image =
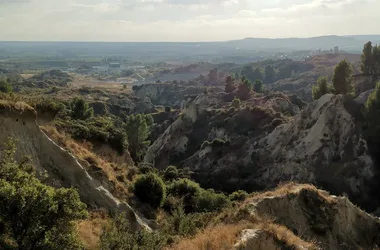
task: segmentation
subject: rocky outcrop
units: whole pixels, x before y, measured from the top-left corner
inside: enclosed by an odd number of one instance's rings
[[[253,217],[272,218],[274,223],[284,226],[291,231],[298,237],[308,242],[312,242],[321,249],[327,250],[354,249],[374,249],[379,244],[380,222],[379,218],[374,217],[364,212],[354,205],[345,197],[339,197],[330,195],[326,192],[309,185],[288,184],[270,192],[259,194],[245,202],[246,208]],[[256,231],[247,231],[242,234],[240,242],[258,242],[259,235],[257,228]],[[283,248],[278,248],[278,241],[274,241],[273,238],[261,239],[271,243],[269,249],[285,249]],[[263,248],[256,248],[253,244],[251,248],[242,248],[245,249],[265,249]],[[261,238],[265,237],[261,233]]]
[[[284,180],[292,180],[310,183],[317,183],[328,190],[338,194],[346,193],[358,203],[367,206],[371,199],[369,195],[374,175],[373,170],[373,163],[368,151],[367,144],[360,132],[360,128],[355,123],[355,118],[344,108],[344,96],[327,94],[307,107],[289,123],[278,126],[274,131],[263,138],[255,147],[254,152],[259,155],[264,168],[260,178],[263,185],[267,183],[277,183]]]
[[[117,199],[96,179],[89,175],[89,174],[74,156],[51,140],[46,134],[42,132],[36,122],[36,112],[30,107],[23,103],[1,103],[0,108],[0,130],[1,142],[6,142],[9,137],[15,138],[17,143],[17,149],[16,156],[20,158],[28,156],[39,173],[46,172],[48,175],[48,181],[55,186],[72,187],[77,189],[83,201],[93,208],[104,208],[112,212],[122,211],[127,212],[133,226],[138,227],[142,226],[147,227],[147,221],[138,216],[128,204]]]
[[[197,87],[191,86],[183,86],[179,84],[157,83],[155,84],[145,84],[133,87],[134,93],[137,97],[144,99],[145,97],[149,97],[153,104],[158,105],[169,106],[173,106],[180,107],[181,103],[187,95],[196,95],[200,94],[204,92],[204,88]]]
[[[162,169],[170,165],[189,168],[193,173],[193,178],[204,187],[231,192],[240,189],[255,191],[274,187],[279,183],[285,181],[293,181],[316,184],[336,194],[346,194],[356,203],[371,211],[375,209],[378,203],[373,194],[374,172],[372,159],[369,154],[367,144],[361,133],[361,127],[347,109],[347,103],[343,96],[327,94],[317,101],[306,106],[301,111],[287,99],[281,99],[278,94],[269,99],[265,97],[249,99],[245,104],[260,105],[238,109],[217,109],[221,105],[218,96],[201,96],[185,105],[182,113],[151,146],[148,150],[145,161],[154,163],[157,168]],[[282,107],[286,110],[290,106],[297,115],[290,119],[273,110]]]

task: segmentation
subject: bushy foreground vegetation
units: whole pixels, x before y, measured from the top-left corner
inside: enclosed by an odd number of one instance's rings
[[[27,250],[38,249],[62,249],[63,245],[67,250],[83,249],[82,245],[78,239],[76,234],[74,221],[86,217],[86,206],[80,201],[78,193],[73,189],[69,189],[61,188],[57,189],[46,185],[36,178],[31,167],[25,163],[17,163],[14,159],[15,147],[13,141],[10,141],[6,147],[1,153],[0,170],[0,249],[23,249]]]

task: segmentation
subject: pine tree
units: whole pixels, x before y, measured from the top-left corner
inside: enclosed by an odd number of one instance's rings
[[[352,84],[352,68],[350,63],[345,60],[343,60],[335,67],[334,71],[333,80],[332,78],[333,85],[337,94],[342,94],[346,95],[348,94],[352,94],[354,90]]]
[[[332,86],[329,86],[328,82],[327,77],[321,77],[317,80],[317,84],[312,87],[312,94],[313,100],[317,100],[322,96],[328,93],[331,93],[332,91]]]
[[[127,117],[126,124],[126,132],[128,137],[129,149],[132,157],[136,162],[140,162],[142,160],[146,150],[150,143],[148,139],[150,132],[151,127],[154,123],[153,119],[151,115],[146,115],[139,114],[135,115],[131,115]]]
[[[373,68],[373,49],[372,44],[371,42],[367,42],[364,46],[362,55],[361,56],[361,63],[362,61],[361,67],[361,71],[365,74],[372,74]]]
[[[93,108],[90,108],[87,102],[82,98],[74,98],[71,103],[70,105],[71,109],[71,116],[75,119],[81,120],[85,120],[93,116],[94,110],[93,112]]]

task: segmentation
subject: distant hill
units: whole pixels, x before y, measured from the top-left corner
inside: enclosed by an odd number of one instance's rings
[[[364,43],[370,40],[374,43],[380,43],[380,35],[365,35],[333,36],[325,36],[306,38],[280,38],[276,39],[260,38],[247,38],[239,40],[216,42],[20,42],[14,41],[0,42],[0,59],[17,58],[25,58],[25,56],[49,57],[53,57],[57,59],[70,58],[105,57],[111,56],[125,57],[136,60],[177,60],[180,58],[198,58],[199,60],[210,59],[210,56],[224,56],[228,58],[232,58],[238,56],[247,56],[251,58],[250,62],[270,55],[275,52],[284,52],[326,50],[330,50],[337,46],[342,50],[352,53],[360,53],[363,47]]]
[[[320,49],[325,50],[334,48],[335,46],[339,46],[340,49],[348,51],[353,52],[361,51],[364,43],[368,41],[372,41],[374,43],[380,43],[380,35],[362,35],[354,36],[325,36],[306,38],[280,38],[276,39],[258,38],[247,38],[240,40],[231,41],[225,42],[230,45],[235,46],[240,49],[259,49],[263,50],[267,49],[274,50],[316,50]]]

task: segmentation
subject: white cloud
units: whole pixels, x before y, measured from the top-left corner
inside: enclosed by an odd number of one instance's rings
[[[0,26],[3,30],[0,34],[0,40],[86,40],[109,41],[190,41],[221,40],[237,39],[247,37],[301,37],[331,34],[361,34],[378,32],[380,0],[268,0],[264,1],[250,0],[78,0],[0,0]]]

